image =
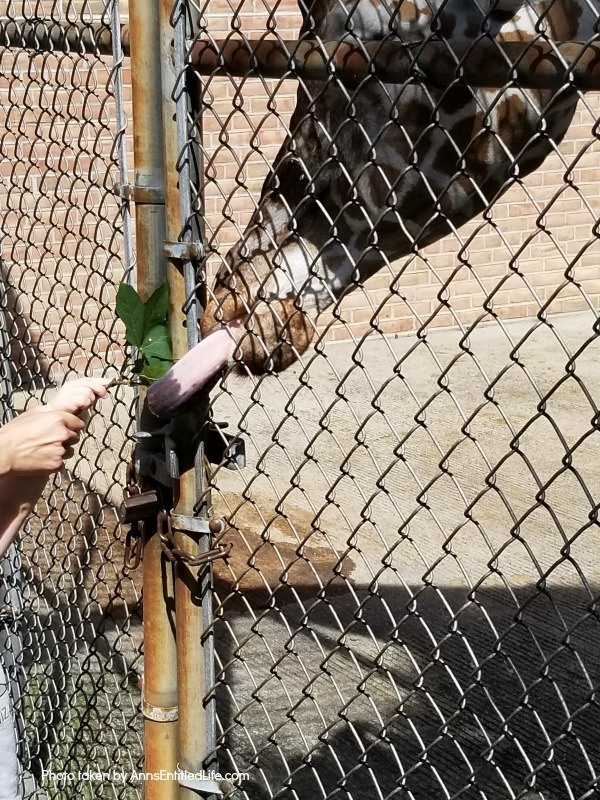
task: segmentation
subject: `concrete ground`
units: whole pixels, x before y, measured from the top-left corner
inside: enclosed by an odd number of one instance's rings
[[[214,414],[246,438],[248,465],[241,471],[218,470],[213,498],[216,513],[232,517],[233,558],[216,568],[219,710],[225,743],[220,754],[222,768],[251,772],[236,798],[369,799],[384,798],[543,798],[547,800],[592,797],[599,761],[600,712],[594,691],[600,677],[599,620],[596,604],[600,583],[597,489],[600,470],[596,409],[600,396],[600,341],[594,336],[594,315],[585,314],[480,326],[466,339],[454,330],[329,346],[308,365],[256,383],[230,376],[215,395]]]

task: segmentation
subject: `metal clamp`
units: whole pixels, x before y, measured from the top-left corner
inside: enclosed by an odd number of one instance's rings
[[[164,241],[164,252],[167,257],[173,260],[186,261],[199,260],[203,258],[204,254],[204,247],[201,241],[184,242],[178,241]]]
[[[170,517],[171,523],[171,527],[176,530],[181,530],[201,534],[213,534],[217,535],[223,533],[226,527],[226,523],[223,518],[203,519],[203,518],[171,513]]]
[[[141,708],[144,718],[157,722],[173,722],[178,720],[178,706],[168,707],[161,707],[153,705],[142,698]]]
[[[163,707],[155,705],[146,700],[144,696],[144,680],[142,675],[140,680],[141,700],[141,710],[144,718],[157,722],[173,722],[178,720],[178,706]]]
[[[164,187],[160,186],[146,186],[127,183],[116,183],[113,187],[114,193],[123,199],[128,200],[132,200],[137,204],[160,205],[164,205],[165,199]]]
[[[225,433],[224,429],[228,427],[228,423],[211,421],[206,424],[203,434],[206,458],[211,463],[223,466],[227,469],[236,471],[246,466],[245,442],[241,437]]]
[[[175,538],[174,530],[171,521],[171,517],[162,511],[157,518],[157,530],[162,549],[164,554],[168,560],[174,562],[178,561],[186,563],[191,567],[201,567],[207,564],[220,559],[228,559],[232,547],[232,543],[221,544],[210,550],[195,554],[191,554],[178,547]],[[188,519],[186,516],[181,519]]]
[[[171,424],[152,431],[138,431],[133,435],[139,445],[136,449],[135,456],[135,467],[137,475],[150,478],[171,489],[173,481],[180,477],[179,464],[174,441],[171,436]],[[164,438],[164,445],[162,450],[144,446],[159,438]]]

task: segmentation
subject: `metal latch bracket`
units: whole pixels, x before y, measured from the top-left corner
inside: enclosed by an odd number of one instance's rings
[[[125,200],[133,200],[136,204],[157,205],[164,205],[165,199],[164,188],[160,186],[146,186],[127,183],[117,183],[112,187],[115,194]]]
[[[184,261],[201,260],[204,255],[204,247],[202,241],[193,241],[189,242],[183,241],[164,241],[164,252],[167,257],[173,260]]]

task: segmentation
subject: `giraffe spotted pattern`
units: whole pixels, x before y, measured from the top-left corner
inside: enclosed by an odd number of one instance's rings
[[[328,83],[301,82],[287,137],[265,182],[258,207],[240,241],[232,248],[218,273],[202,323],[204,340],[148,391],[150,410],[164,418],[181,412],[217,371],[232,363],[255,374],[283,370],[306,351],[313,337],[316,317],[348,290],[367,279],[385,264],[445,237],[494,202],[514,181],[537,169],[565,134],[575,113],[579,93],[568,85],[558,91],[521,89],[512,85],[494,90],[470,88],[458,79],[448,87],[436,87],[417,77],[403,84],[389,85],[372,76],[352,90],[333,77]],[[314,0],[312,4],[300,3],[304,21],[300,35],[325,41],[396,39],[414,43],[442,37],[451,50],[453,43],[475,42],[485,36],[499,42],[590,40],[599,28],[598,4],[580,0],[399,0],[390,3],[379,0]]]

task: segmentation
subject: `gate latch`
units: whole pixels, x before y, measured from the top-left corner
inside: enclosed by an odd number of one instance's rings
[[[204,779],[197,776],[193,773],[182,771],[179,776],[178,782],[181,787],[187,788],[195,792],[200,795],[204,795],[208,796],[215,795],[220,797],[233,791],[234,786],[227,781],[223,780],[218,781],[209,779]]]
[[[126,485],[123,491],[123,501],[118,512],[118,517],[121,523],[131,525],[126,535],[123,567],[124,571],[133,570],[138,567],[141,559],[141,541],[142,533],[139,522],[143,519],[151,515],[152,511],[147,514],[142,512],[149,499],[144,496],[153,493],[141,492],[135,476],[135,468],[132,460],[127,467],[127,474]],[[156,496],[156,503],[158,506],[158,497]]]

